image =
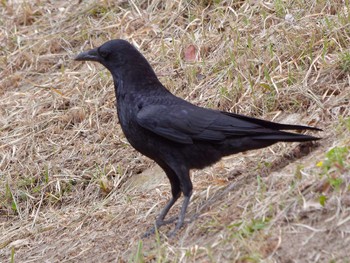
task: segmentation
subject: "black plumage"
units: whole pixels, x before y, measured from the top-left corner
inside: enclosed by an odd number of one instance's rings
[[[130,144],[138,151],[152,159],[164,170],[170,182],[172,191],[172,198],[161,212],[156,221],[156,228],[166,223],[165,217],[182,192],[184,199],[174,233],[183,225],[185,214],[192,192],[192,185],[189,174],[191,168],[203,168],[218,161],[221,157],[249,150],[266,147],[280,141],[289,142],[295,142],[310,141],[320,139],[313,136],[287,132],[281,130],[320,130],[317,128],[298,125],[286,125],[226,112],[198,107],[172,94],[161,84],[151,66],[140,52],[126,40],[110,40],[98,48],[80,53],[75,59],[79,61],[97,61],[106,67],[111,73],[114,80],[117,110],[121,127]]]

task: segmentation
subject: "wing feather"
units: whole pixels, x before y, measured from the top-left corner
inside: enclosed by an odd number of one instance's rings
[[[228,137],[270,133],[274,131],[265,128],[253,123],[226,115],[219,111],[201,108],[191,105],[175,105],[171,106],[159,105],[150,105],[141,109],[137,115],[137,121],[140,126],[153,132],[154,133],[173,141],[184,144],[192,144],[193,140],[197,140],[217,142],[224,140]]]

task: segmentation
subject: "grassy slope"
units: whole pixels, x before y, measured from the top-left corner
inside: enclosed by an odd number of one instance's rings
[[[0,261],[30,262],[57,261],[122,261],[245,262],[276,262],[350,261],[349,145],[350,125],[349,113],[350,24],[349,5],[340,1],[158,1],[86,1],[69,3],[65,1],[33,1],[21,3],[0,2],[0,180]],[[188,213],[188,223],[176,238],[169,240],[164,236],[168,229],[164,226],[158,236],[141,241],[141,235],[153,222],[154,218],[169,197],[169,185],[164,175],[151,161],[132,150],[121,132],[115,112],[112,81],[107,71],[92,63],[75,63],[71,58],[80,51],[100,44],[112,38],[124,38],[137,45],[154,67],[161,80],[171,91],[195,104],[283,122],[313,125],[325,129],[320,135],[325,138],[316,145],[279,144],[269,148],[229,157],[209,168],[192,173],[195,191]],[[191,44],[196,48],[196,61],[189,61],[183,56]]]

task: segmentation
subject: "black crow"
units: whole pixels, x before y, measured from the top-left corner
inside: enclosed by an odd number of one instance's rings
[[[113,76],[115,90],[117,111],[121,127],[127,139],[136,150],[154,160],[165,172],[171,184],[172,197],[157,217],[155,224],[156,228],[169,222],[165,218],[170,209],[183,193],[184,199],[178,219],[173,234],[182,227],[185,215],[193,189],[189,171],[194,168],[201,169],[218,161],[224,156],[269,146],[277,142],[299,142],[317,140],[318,138],[308,135],[286,132],[280,130],[321,130],[314,127],[281,124],[227,112],[198,107],[172,94],[161,84],[152,68],[146,59],[135,47],[125,40],[118,39],[109,41],[99,47],[80,53],[74,60],[81,61],[97,61],[107,68]]]

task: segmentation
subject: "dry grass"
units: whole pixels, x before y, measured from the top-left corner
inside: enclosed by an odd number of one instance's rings
[[[123,1],[27,1],[1,1],[0,6],[0,185],[0,262],[60,262],[91,261],[174,262],[346,262],[350,260],[350,200],[349,196],[350,174],[350,109],[350,48],[350,18],[348,1],[282,1]],[[168,240],[164,235],[168,229],[162,229],[158,236],[141,241],[141,236],[153,222],[154,218],[169,196],[169,186],[166,178],[152,162],[132,149],[121,132],[115,112],[112,78],[101,66],[91,63],[81,64],[71,60],[76,53],[114,38],[123,38],[135,44],[149,60],[163,83],[174,93],[196,104],[288,123],[302,123],[323,128],[322,139],[317,145],[277,144],[270,148],[229,157],[209,168],[192,173],[195,191],[188,213],[188,223],[175,239]],[[182,55],[191,44],[197,49],[196,60],[189,63]]]

